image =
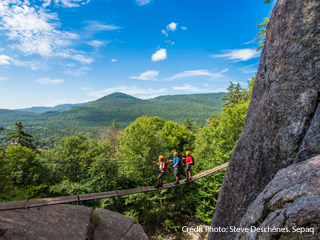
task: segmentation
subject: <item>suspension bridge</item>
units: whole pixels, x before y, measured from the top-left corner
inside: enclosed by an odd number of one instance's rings
[[[154,188],[154,186],[146,186],[138,188],[119,190],[110,191],[106,192],[95,193],[74,195],[68,196],[48,198],[34,199],[8,202],[0,202],[0,210],[27,209],[31,208],[38,207],[76,202],[80,203],[86,201],[106,198],[119,197],[132,194],[148,192],[166,189],[170,188],[174,188],[194,181],[209,175],[222,169],[227,167],[229,163],[226,163],[205,171],[196,175],[192,176],[192,180],[188,182],[180,181],[180,183],[176,185],[172,183],[164,184],[163,187],[158,188]]]

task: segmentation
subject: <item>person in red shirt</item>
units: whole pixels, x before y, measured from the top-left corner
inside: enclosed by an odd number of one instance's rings
[[[191,167],[193,164],[193,158],[190,154],[190,151],[187,151],[186,154],[186,158],[183,158],[184,161],[185,159],[186,165],[186,172],[185,170],[186,176],[187,177],[185,181],[186,182],[188,182],[192,180],[191,177]]]

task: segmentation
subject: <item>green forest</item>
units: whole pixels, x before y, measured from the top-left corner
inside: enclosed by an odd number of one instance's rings
[[[182,124],[186,118],[193,122],[199,124],[213,114],[221,114],[220,98],[226,93],[193,94],[189,95],[178,95],[162,96],[147,100],[139,99],[123,93],[114,93],[82,106],[76,106],[66,111],[52,111],[41,113],[0,109],[0,125],[4,130],[0,135],[0,147],[8,145],[7,134],[15,129],[15,122],[22,121],[26,131],[33,135],[37,146],[46,146],[52,148],[64,137],[74,135],[81,132],[91,139],[102,140],[107,130],[115,119],[119,127],[123,129],[138,118],[145,115],[150,116],[158,116],[166,121],[173,121]],[[35,107],[32,111],[39,111]]]
[[[162,155],[172,157],[173,152],[177,151],[180,157],[186,151],[190,151],[195,160],[195,164],[192,168],[192,175],[228,162],[243,128],[255,78],[254,76],[245,89],[238,84],[230,83],[227,93],[218,94],[212,99],[210,95],[192,96],[167,96],[145,101],[123,94],[118,93],[80,107],[74,108],[62,114],[58,112],[46,113],[57,117],[49,124],[58,127],[62,120],[67,120],[71,129],[74,124],[72,115],[75,111],[79,126],[90,124],[95,127],[103,122],[111,127],[100,133],[100,137],[96,138],[84,132],[68,135],[73,131],[69,130],[67,136],[62,138],[49,150],[36,150],[37,141],[35,134],[48,134],[47,127],[41,127],[39,123],[47,120],[39,114],[38,126],[31,127],[35,118],[33,113],[20,113],[25,116],[11,125],[15,118],[8,113],[7,118],[9,123],[0,129],[3,142],[3,147],[0,153],[0,201],[11,201],[102,192],[118,189],[126,189],[156,185],[157,174],[152,159]],[[193,215],[209,224],[211,220],[224,175],[225,169],[181,187],[106,199],[88,201],[83,203],[87,207],[109,209],[134,218],[144,229],[149,236],[156,235],[151,225],[160,219],[163,227],[176,231],[181,227],[174,222],[174,218]],[[110,102],[109,106],[114,106],[114,111],[109,107],[110,118],[106,118],[105,112],[95,116],[95,119],[86,119],[93,113],[106,105],[106,99]],[[122,104],[124,110],[131,114],[116,122],[116,115],[117,104]],[[171,164],[164,176],[164,184],[175,180]],[[153,114],[135,117],[141,109]],[[183,165],[180,169],[181,180],[185,178]],[[204,109],[212,111],[205,119]],[[208,106],[204,105],[202,101],[209,101]],[[181,111],[175,110],[178,103]],[[122,127],[124,123],[128,123],[126,127]]]

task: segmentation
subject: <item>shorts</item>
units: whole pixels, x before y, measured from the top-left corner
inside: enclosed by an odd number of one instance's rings
[[[191,170],[191,165],[186,165],[186,172]]]
[[[173,170],[174,176],[178,177],[179,175],[179,167],[174,167]]]
[[[158,174],[162,176],[164,176],[164,171],[162,170],[158,170]]]

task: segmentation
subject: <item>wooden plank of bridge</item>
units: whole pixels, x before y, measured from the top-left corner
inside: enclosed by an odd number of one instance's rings
[[[0,205],[0,210],[17,209],[21,208],[25,208],[26,204],[26,200],[22,200],[22,201],[4,202],[1,202]]]
[[[154,191],[159,190],[166,189],[174,187],[174,185],[170,183],[166,184],[164,184],[163,187],[159,188],[154,188],[154,186],[150,186],[146,187],[149,191]]]
[[[78,197],[75,195],[73,195],[71,196],[57,197],[51,198],[33,199],[29,200],[27,204],[26,203],[27,207],[37,207],[51,205],[67,203],[76,202],[78,201]]]
[[[117,192],[115,191],[110,191],[108,192],[97,193],[87,194],[79,195],[80,202],[81,201],[83,201],[92,200],[106,198],[114,197],[118,196]]]
[[[148,190],[144,187],[140,188],[130,189],[118,190],[116,191],[118,192],[120,196],[125,195],[133,194],[138,193],[147,192]]]

